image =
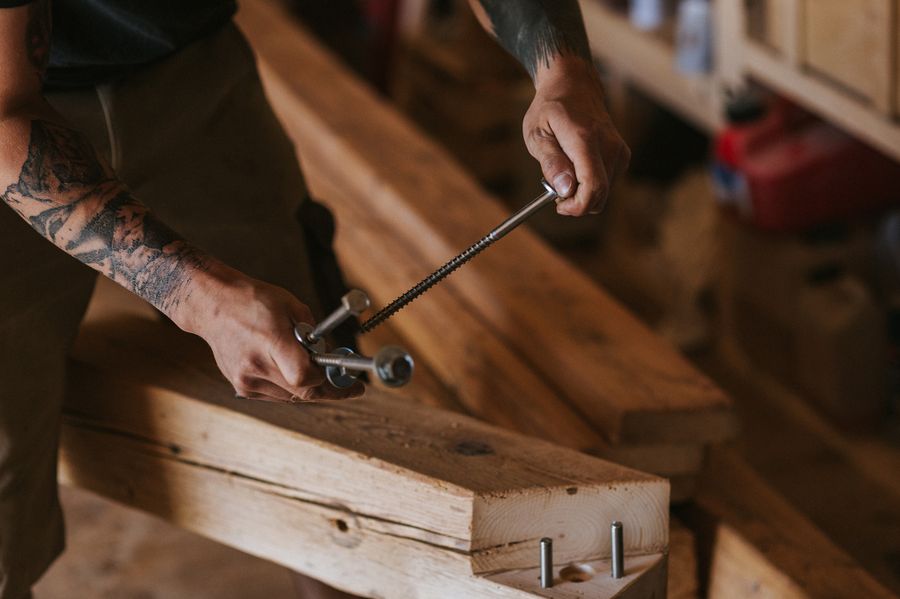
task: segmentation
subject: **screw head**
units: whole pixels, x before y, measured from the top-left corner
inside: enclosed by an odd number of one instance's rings
[[[402,348],[395,346],[386,346],[377,352],[374,357],[375,368],[378,378],[386,385],[390,387],[399,387],[408,383],[412,376],[414,369],[414,361],[407,351]]]
[[[342,305],[346,310],[355,316],[357,316],[370,307],[370,301],[366,293],[358,289],[354,289],[345,294],[342,298]]]

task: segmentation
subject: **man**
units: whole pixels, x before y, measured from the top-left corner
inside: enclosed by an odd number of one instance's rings
[[[249,48],[231,22],[234,0],[51,0],[0,0],[0,196],[6,205],[0,211],[0,599],[21,599],[63,548],[63,529],[56,489],[56,450],[66,353],[90,296],[96,270],[151,303],[181,328],[204,338],[239,397],[287,402],[340,399],[360,395],[362,387],[341,391],[331,388],[292,335],[293,324],[312,321],[322,308],[316,283],[335,274],[326,241],[319,239],[321,208],[308,199],[291,145],[265,102]],[[560,195],[557,212],[577,216],[601,210],[614,175],[625,168],[629,154],[606,114],[576,0],[472,0],[480,20],[524,66],[535,80],[536,96],[524,122],[525,142]]]

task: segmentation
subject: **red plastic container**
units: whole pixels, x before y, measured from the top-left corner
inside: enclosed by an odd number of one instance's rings
[[[719,170],[725,173],[729,188],[728,201],[736,206],[741,217],[762,229],[777,231],[797,231],[834,221],[862,216],[900,203],[900,164],[826,123],[818,121],[784,101],[776,101],[766,116],[753,122],[731,125],[717,138],[716,149]]]

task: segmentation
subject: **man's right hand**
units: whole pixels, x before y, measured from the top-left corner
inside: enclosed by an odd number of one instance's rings
[[[172,231],[137,200],[98,155],[85,136],[65,123],[42,98],[42,79],[50,42],[49,0],[40,0],[23,7],[0,9],[0,145],[0,199],[51,243],[151,303],[185,330],[201,335],[211,347],[220,368],[240,396],[278,401],[303,401],[347,398],[363,394],[362,384],[341,391],[324,382],[323,373],[293,336],[294,324],[313,321],[309,309],[286,291],[252,279],[216,261]]]
[[[271,401],[298,402],[346,399],[362,395],[365,387],[360,383],[346,389],[335,388],[326,381],[322,369],[312,362],[309,352],[293,337],[294,325],[302,322],[315,324],[309,308],[284,289],[250,278],[219,263],[197,276],[185,303],[180,307],[176,322],[181,328],[201,336],[211,347],[220,370],[233,386],[238,397]]]

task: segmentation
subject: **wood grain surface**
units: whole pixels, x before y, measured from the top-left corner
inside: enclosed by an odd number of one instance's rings
[[[471,322],[504,342],[530,372],[529,380],[539,377],[569,406],[612,443],[706,442],[728,438],[734,431],[729,399],[675,351],[646,328],[603,291],[528,230],[518,230],[444,282],[441,290],[420,301],[422,320],[411,318],[413,306],[396,318],[397,329],[413,341],[429,332],[422,321],[437,329],[447,313],[435,307],[437,293],[452,297]],[[299,150],[313,189],[322,178],[340,182],[353,191],[354,206],[330,202],[340,219],[353,212],[369,224],[371,236],[366,238],[367,253],[342,254],[346,267],[353,260],[380,273],[393,270],[397,281],[370,283],[375,301],[384,304],[451,256],[462,250],[507,216],[506,211],[436,145],[422,135],[267,1],[245,2],[237,20],[259,56],[269,98]],[[392,262],[383,265],[369,260],[370,252],[393,252]],[[480,351],[480,338],[467,337],[468,349],[479,356],[495,350]],[[348,224],[346,235],[358,234]],[[485,372],[479,364],[472,375]]]

